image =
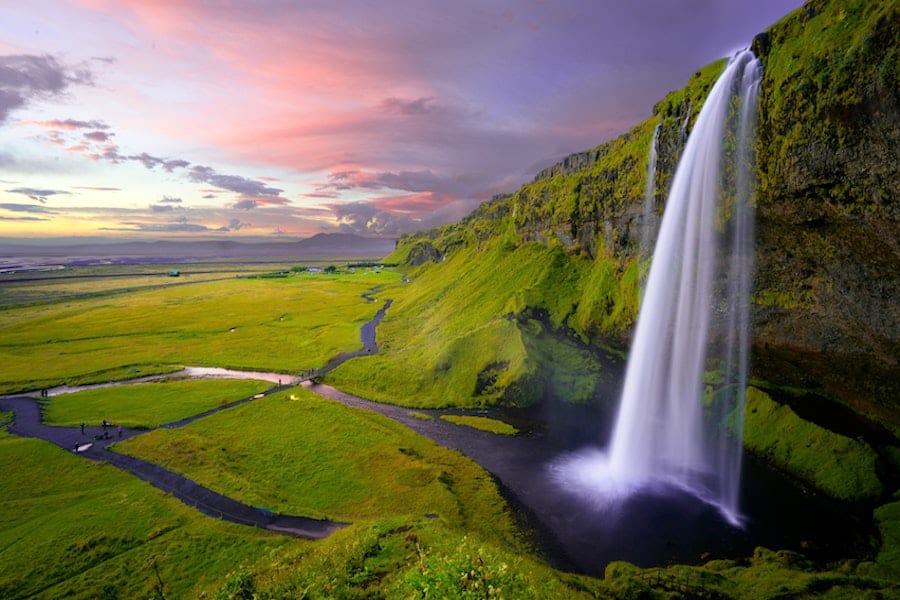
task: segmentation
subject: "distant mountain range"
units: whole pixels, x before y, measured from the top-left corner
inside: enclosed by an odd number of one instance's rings
[[[56,243],[41,241],[30,243],[18,241],[0,242],[0,258],[32,257],[60,258],[103,257],[136,257],[178,259],[188,260],[202,258],[258,258],[267,257],[307,259],[339,258],[380,258],[390,253],[395,248],[395,239],[368,238],[352,234],[335,233],[331,234],[322,233],[294,242],[185,241],[175,241],[84,243]]]

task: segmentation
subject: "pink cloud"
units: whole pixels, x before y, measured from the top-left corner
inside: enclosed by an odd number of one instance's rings
[[[398,214],[406,214],[415,217],[420,217],[442,206],[459,199],[444,195],[438,195],[431,192],[420,193],[372,199],[370,203],[378,210]]]

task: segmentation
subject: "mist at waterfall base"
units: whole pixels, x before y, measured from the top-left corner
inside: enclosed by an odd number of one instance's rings
[[[750,51],[744,50],[732,57],[709,94],[689,136],[675,173],[659,230],[628,361],[618,413],[609,446],[605,449],[587,447],[551,464],[552,477],[562,489],[605,513],[615,513],[627,501],[656,496],[676,498],[685,511],[685,494],[713,507],[732,527],[740,527],[743,520],[738,507],[742,454],[743,404],[747,376],[750,275],[752,267],[752,150],[756,100],[762,67]],[[719,374],[714,388],[708,388],[706,371],[713,365]]]

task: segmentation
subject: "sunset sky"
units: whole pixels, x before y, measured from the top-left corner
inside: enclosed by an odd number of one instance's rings
[[[0,238],[111,237],[134,239],[299,237],[341,231],[388,237],[457,220],[494,194],[512,191],[562,156],[605,142],[650,115],[655,101],[683,84],[700,67],[749,43],[753,36],[801,4],[802,0],[546,0],[450,1],[230,0],[0,0]]]

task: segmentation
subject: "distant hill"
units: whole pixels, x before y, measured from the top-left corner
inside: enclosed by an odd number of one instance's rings
[[[257,258],[270,257],[306,259],[339,258],[379,258],[391,252],[396,245],[393,239],[368,238],[350,234],[319,234],[298,241],[288,242],[189,241],[117,242],[96,243],[8,242],[0,242],[0,257],[13,258],[20,257],[73,258],[94,257],[103,258],[126,257],[178,259],[187,260],[205,258]]]
[[[388,254],[395,249],[395,240],[380,238],[367,238],[352,234],[335,233],[331,234],[320,233],[305,239],[301,240],[296,244],[304,255],[341,256],[368,256],[379,258]]]

